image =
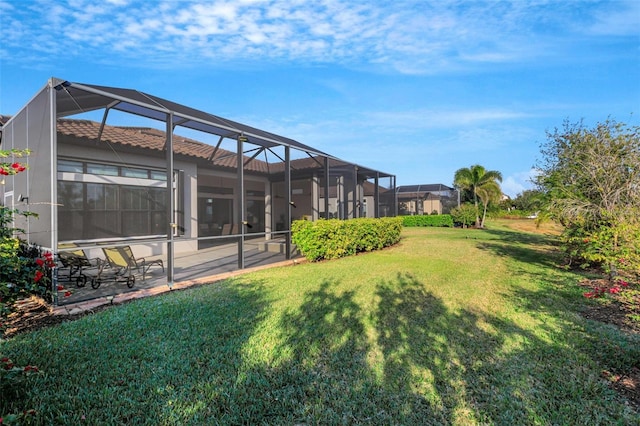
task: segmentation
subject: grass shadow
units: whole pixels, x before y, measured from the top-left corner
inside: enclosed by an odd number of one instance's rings
[[[10,403],[0,397],[0,413],[23,411],[25,402],[38,413],[37,424],[214,424],[227,415],[230,392],[243,357],[242,348],[264,317],[268,307],[260,282],[249,285],[216,285],[181,291],[133,302],[70,322],[22,335],[2,343],[2,352],[11,354],[14,359],[27,359],[46,373],[28,388],[29,395],[24,400]],[[28,346],[22,344],[26,339]]]
[[[477,247],[490,252],[502,258],[511,258],[516,261],[539,265],[540,266],[553,269],[557,268],[562,262],[562,255],[556,248],[560,242],[556,236],[529,233],[518,231],[487,229],[482,231],[490,238],[481,240],[477,243]]]
[[[375,318],[376,330],[384,358],[384,381],[387,388],[394,389],[405,397],[411,394],[421,395],[423,406],[416,404],[410,407],[427,423],[440,424],[456,423],[461,424],[483,423],[492,424],[600,424],[603,418],[615,419],[619,414],[613,410],[609,413],[594,413],[583,410],[576,400],[588,404],[590,399],[612,394],[599,379],[598,373],[580,368],[576,364],[589,361],[582,348],[570,348],[561,337],[563,331],[553,333],[557,341],[517,325],[514,321],[485,312],[475,312],[469,309],[451,310],[412,276],[399,274],[395,281],[381,282],[376,292],[380,300]],[[568,363],[556,362],[549,363],[549,359],[559,360],[566,359]],[[571,371],[572,377],[567,379],[567,368]],[[565,404],[569,398],[573,404]]]
[[[487,228],[481,231],[488,235],[496,237],[506,243],[525,244],[529,246],[556,246],[559,244],[559,240],[558,236],[549,234],[527,232],[523,231]]]
[[[429,407],[420,395],[402,393],[381,384],[370,362],[372,348],[367,333],[365,314],[355,298],[355,290],[338,292],[339,281],[323,281],[317,289],[307,293],[300,307],[284,312],[279,322],[281,345],[275,352],[289,354],[286,360],[275,366],[260,365],[247,372],[247,380],[243,382],[243,391],[255,396],[251,416],[243,417],[241,421],[274,424],[420,424],[426,410],[413,410],[417,406]],[[256,412],[256,399],[260,407]]]

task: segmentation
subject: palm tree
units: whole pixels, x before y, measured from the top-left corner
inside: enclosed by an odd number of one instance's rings
[[[476,227],[481,227],[484,225],[480,221],[478,205],[478,189],[486,185],[494,185],[499,188],[498,182],[502,182],[502,174],[498,171],[487,170],[482,166],[477,164],[467,168],[461,168],[456,171],[454,177],[454,185],[459,189],[468,190],[472,193],[476,211]]]
[[[497,182],[493,181],[494,182],[489,182],[477,188],[477,192],[478,196],[482,202],[483,206],[483,213],[482,218],[480,224],[480,228],[483,228],[485,222],[487,209],[489,203],[497,203],[501,200],[502,193],[501,189]]]

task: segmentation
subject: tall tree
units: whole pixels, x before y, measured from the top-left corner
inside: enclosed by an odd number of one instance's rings
[[[547,141],[540,146],[543,158],[539,166],[541,173],[537,182],[540,188],[547,193],[550,200],[549,213],[565,226],[565,244],[572,256],[600,263],[614,276],[617,269],[623,268],[640,274],[640,126],[631,126],[609,119],[589,129],[581,122],[573,124],[565,121],[563,129],[547,133]]]
[[[547,142],[540,147],[544,158],[539,166],[541,172],[537,184],[551,196],[551,207],[557,218],[565,225],[579,222],[590,228],[613,216],[620,214],[632,207],[640,207],[640,131],[640,127],[630,127],[612,120],[608,120],[603,123],[599,123],[592,129],[586,128],[582,122],[574,124],[565,121],[563,130],[556,129],[553,133],[547,132]]]
[[[502,182],[502,175],[499,171],[487,170],[481,165],[476,164],[468,168],[461,168],[456,171],[454,177],[454,185],[460,190],[469,190],[473,196],[473,200],[476,210],[476,226],[479,227],[483,226],[480,220],[479,214],[478,199],[479,198],[478,189],[486,185],[495,185],[499,187],[498,182]]]
[[[532,189],[528,190],[525,190],[517,195],[515,199],[511,200],[510,204],[517,209],[524,212],[529,213],[536,213],[540,211],[546,204],[546,194],[538,189]]]

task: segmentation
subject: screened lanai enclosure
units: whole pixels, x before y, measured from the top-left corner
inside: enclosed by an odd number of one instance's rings
[[[459,191],[454,188],[441,184],[421,184],[419,185],[404,185],[396,186],[396,199],[398,203],[398,215],[405,215],[444,214],[449,214],[452,210],[460,205],[460,196]]]
[[[207,277],[223,272],[287,260],[298,255],[291,243],[291,221],[302,219],[379,217],[396,215],[395,176],[336,158],[301,142],[223,118],[135,90],[84,84],[53,78],[18,113],[4,119],[0,149],[30,149],[32,154],[20,161],[28,163],[28,171],[7,177],[0,187],[1,202],[11,208],[36,213],[38,218],[15,215],[15,227],[25,230],[21,237],[57,254],[61,261],[54,289],[63,288],[68,298],[56,291],[55,303],[61,304],[109,296],[147,286],[167,285]],[[124,269],[109,253],[125,258],[132,266]]]

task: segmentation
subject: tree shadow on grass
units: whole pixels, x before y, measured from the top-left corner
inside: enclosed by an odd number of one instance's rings
[[[326,281],[305,295],[301,305],[273,318],[269,311],[269,302],[260,282],[232,282],[220,287],[181,292],[126,306],[61,327],[66,338],[52,346],[50,334],[43,332],[29,337],[29,347],[21,347],[22,335],[4,345],[12,357],[19,352],[48,373],[30,392],[30,398],[21,402],[37,410],[45,424],[409,424],[601,424],[624,423],[621,404],[608,404],[613,398],[595,372],[586,367],[596,342],[573,345],[567,336],[579,331],[569,322],[559,322],[556,327],[524,328],[513,320],[466,308],[452,309],[410,274],[398,274],[395,279],[377,282],[372,310],[364,310],[358,289],[341,290],[340,281]],[[270,362],[250,357],[248,344],[265,321],[275,321],[276,346]],[[546,300],[522,293],[523,308],[539,313],[541,322],[560,308]],[[109,368],[101,368],[102,350],[109,354]],[[86,377],[86,386],[78,390],[75,376]],[[92,323],[90,327],[80,326],[84,320]]]
[[[571,331],[571,323],[559,323],[560,330],[544,326],[541,332],[518,325],[514,320],[466,308],[452,309],[410,274],[398,274],[395,279],[376,283],[374,310],[365,310],[358,301],[358,289],[343,290],[340,281],[324,281],[315,289],[306,293],[300,306],[283,312],[273,330],[279,330],[273,359],[265,362],[248,362],[237,350],[226,353],[224,361],[230,368],[221,368],[210,362],[201,371],[203,376],[196,389],[187,389],[174,407],[181,407],[182,417],[174,416],[170,420],[206,421],[210,424],[467,424],[607,424],[621,418],[621,405],[598,404],[594,409],[593,401],[613,398],[596,373],[585,368],[587,347],[572,347],[564,335]],[[188,408],[197,412],[190,418]],[[240,335],[253,331],[249,326]],[[243,339],[232,342],[242,346]],[[258,317],[263,306],[258,305]]]
[[[556,246],[559,244],[559,240],[557,236],[553,235],[518,231],[512,230],[492,229],[489,228],[481,230],[488,235],[497,237],[502,241],[510,243],[514,243],[525,244],[531,246]]]
[[[255,412],[253,418],[245,420],[257,423],[278,424],[388,424],[402,418],[403,401],[400,395],[380,385],[368,361],[371,348],[366,332],[364,313],[355,299],[356,290],[337,292],[338,282],[325,281],[315,290],[307,293],[299,309],[292,309],[284,313],[279,322],[281,345],[276,352],[291,354],[288,359],[274,367],[260,366],[246,372],[248,376],[262,378],[252,385],[252,393],[263,401],[260,412]]]
[[[517,244],[502,241],[496,242],[488,242],[484,241],[477,244],[478,248],[491,252],[499,257],[510,258],[520,262],[524,262],[532,264],[536,264],[543,267],[557,268],[562,259],[558,252],[550,252],[549,247],[537,246],[539,247],[522,244]]]
[[[412,394],[419,394],[422,405],[414,403],[411,407],[425,423],[556,424],[600,424],[620,419],[620,406],[582,409],[592,405],[591,401],[611,397],[595,372],[585,369],[581,363],[587,360],[581,348],[572,348],[562,337],[565,330],[549,330],[550,339],[519,326],[513,321],[484,312],[475,312],[469,309],[451,310],[438,298],[426,290],[423,285],[410,275],[399,275],[395,281],[379,283],[377,293],[380,300],[375,318],[376,328],[384,359],[384,381],[386,389],[395,389],[403,399]],[[557,361],[567,359],[566,363]]]
[[[594,373],[582,367],[583,353],[567,345],[562,339],[562,331],[547,331],[555,337],[546,339],[508,319],[469,309],[452,310],[411,275],[398,273],[396,279],[377,283],[375,292],[376,308],[365,312],[356,300],[356,290],[340,291],[340,282],[323,282],[317,289],[306,294],[301,307],[284,312],[279,322],[281,346],[275,352],[290,355],[275,365],[256,365],[243,372],[241,380],[237,381],[230,398],[235,406],[235,423],[290,424],[468,424],[480,423],[501,424],[595,424],[618,418],[620,407],[584,410],[581,404],[602,398],[605,387]],[[557,360],[569,359],[566,364]]]
[[[506,258],[507,257],[526,262],[539,264],[541,266],[555,267],[562,262],[561,255],[557,248],[559,241],[556,236],[540,234],[529,233],[518,231],[487,229],[470,229],[461,231],[456,238],[460,239],[475,240],[478,248],[482,250],[488,251],[500,257]]]
[[[268,306],[260,282],[247,285],[238,283],[210,286],[176,292],[130,303],[51,328],[20,336],[3,343],[2,349],[17,359],[27,359],[45,372],[29,389],[29,397],[9,405],[0,397],[0,413],[17,412],[31,407],[39,413],[35,424],[200,424],[224,423],[233,394],[232,390],[243,355],[241,350],[265,315]]]
[[[515,333],[527,333],[512,325],[507,330],[500,320],[466,310],[455,312],[446,307],[441,300],[426,290],[423,285],[410,275],[399,275],[395,281],[380,283],[377,287],[377,295],[380,299],[376,316],[376,328],[380,345],[384,355],[385,385],[406,394],[417,393],[425,396],[431,411],[420,415],[435,424],[460,423],[465,424],[483,421],[493,422],[501,419],[485,413],[487,398],[485,392],[495,373],[496,353],[509,335]],[[416,371],[420,377],[416,380]]]

